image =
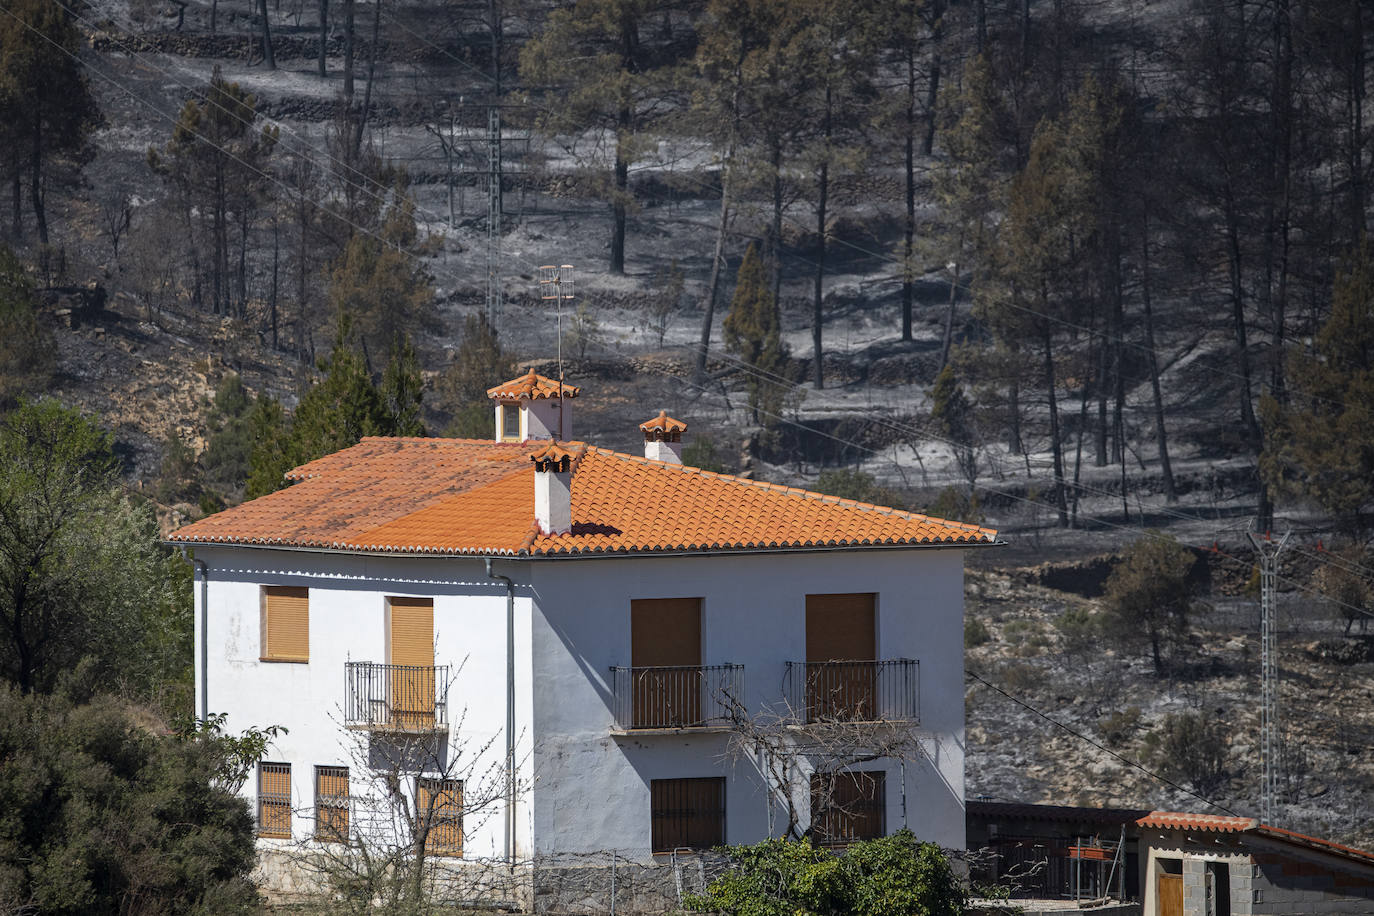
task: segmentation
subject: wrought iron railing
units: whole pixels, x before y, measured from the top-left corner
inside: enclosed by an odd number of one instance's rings
[[[919,662],[910,658],[878,661],[786,662],[785,693],[789,711],[797,720],[808,723],[830,721],[883,721],[915,723],[919,721]]]
[[[348,727],[403,732],[420,732],[447,730],[447,699],[449,676],[449,666],[411,666],[379,664],[368,662],[347,662],[346,667],[346,691],[345,722]]]
[[[612,667],[614,715],[618,727],[622,729],[685,728],[727,724],[735,704],[743,700],[744,670],[742,665],[726,664],[714,666]]]

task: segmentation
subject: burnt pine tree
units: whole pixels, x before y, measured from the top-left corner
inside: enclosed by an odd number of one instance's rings
[[[246,288],[246,253],[257,202],[267,183],[265,168],[276,146],[279,131],[270,125],[256,128],[256,100],[236,83],[224,80],[217,66],[204,96],[186,101],[169,141],[161,149],[149,148],[148,164],[175,190],[186,228],[191,264],[196,280],[192,298],[201,298],[206,283],[210,288],[210,305],[216,314],[232,314],[243,311]],[[230,263],[234,229],[238,229],[238,284],[233,284]]]
[[[551,12],[542,31],[525,44],[520,55],[520,74],[527,83],[557,89],[558,97],[540,109],[536,124],[547,136],[591,134],[589,159],[600,169],[610,168],[606,192],[613,216],[610,261],[611,273],[624,274],[627,215],[634,204],[629,182],[629,165],[643,152],[648,141],[644,126],[653,119],[657,107],[666,103],[675,68],[671,41],[649,40],[661,30],[649,31],[649,23],[671,22],[666,0],[579,0],[574,5]]]
[[[84,41],[64,8],[52,0],[9,0],[0,19],[0,126],[0,139],[10,151],[12,168],[10,175],[14,226],[21,229],[22,187],[26,180],[39,243],[49,244],[46,196],[48,188],[56,183],[73,184],[88,154],[86,139],[100,121],[100,113],[78,56]]]
[[[750,243],[737,274],[737,282],[729,313],[724,323],[725,344],[728,352],[737,356],[747,367],[747,386],[754,423],[771,426],[779,417],[785,391],[786,354],[781,338],[781,322],[779,308],[772,292],[765,266],[756,245]]]

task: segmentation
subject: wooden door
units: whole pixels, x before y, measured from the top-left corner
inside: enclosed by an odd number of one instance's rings
[[[1168,874],[1162,873],[1157,876],[1157,912],[1158,916],[1183,916],[1183,876],[1179,874]]]
[[[701,669],[701,598],[635,599],[631,603],[632,679],[634,727],[684,727],[699,723],[701,719],[702,674]]]
[[[807,665],[806,720],[832,718],[866,720],[875,718],[876,658],[875,596],[871,593],[806,595],[806,659]]]
[[[434,727],[436,698],[433,614],[433,600],[428,598],[393,597],[388,600],[389,610],[389,645],[390,687],[388,704],[390,724],[404,730],[426,730]]]

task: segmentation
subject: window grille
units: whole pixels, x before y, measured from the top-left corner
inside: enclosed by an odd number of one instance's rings
[[[334,842],[347,842],[349,838],[349,771],[347,767],[329,766],[315,766],[315,798],[316,814],[315,835],[318,840]]]
[[[725,844],[725,779],[720,777],[651,780],[651,839],[653,853],[664,853],[679,849],[705,849]]]
[[[291,765],[287,763],[265,763],[259,763],[258,784],[258,836],[291,839]]]
[[[421,777],[418,781],[416,800],[417,804],[417,822],[421,829],[427,825],[426,850],[431,854],[461,857],[463,840],[462,821],[463,785],[461,780]]]
[[[816,842],[822,845],[846,845],[853,842],[878,838],[885,835],[885,773],[881,771],[814,774],[811,779],[812,833]]]

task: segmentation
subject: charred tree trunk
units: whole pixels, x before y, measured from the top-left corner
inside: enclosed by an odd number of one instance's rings
[[[906,100],[904,145],[905,161],[905,217],[903,251],[901,341],[913,341],[915,202],[916,193],[914,167],[917,86],[915,49],[914,42],[908,45],[906,57]]]
[[[699,379],[705,375],[715,307],[724,257],[724,247],[729,215],[729,194],[730,186],[728,177],[723,177],[722,182],[722,193],[719,218],[711,270],[703,305],[703,317],[698,350],[696,358],[696,374]]]
[[[1049,433],[1053,464],[1055,500],[1058,516],[1058,523],[1061,528],[1067,528],[1069,524],[1068,512],[1065,489],[1065,474],[1057,400],[1055,390],[1056,385],[1051,332],[1049,322],[1045,321],[1042,326],[1043,366],[1050,425]]]
[[[1149,229],[1148,207],[1143,215],[1142,238],[1142,304],[1145,323],[1146,343],[1152,391],[1155,424],[1162,478],[1166,500],[1170,504],[1176,503],[1178,499],[1172,472],[1167,442],[1164,411],[1152,311]]]
[[[265,63],[268,69],[276,70],[274,51],[272,42],[267,4],[267,0],[259,0],[258,4],[262,25],[262,49]]]
[[[43,163],[42,124],[41,112],[35,110],[30,165],[30,190],[32,206],[34,212],[39,243],[46,246],[49,242],[49,237],[44,196],[42,167]]]
[[[375,79],[375,70],[379,46],[381,0],[374,0],[374,9],[370,47],[367,80],[362,107],[357,123],[353,145],[355,162],[359,156],[369,114]]]
[[[831,87],[826,86],[823,121],[823,133],[827,147],[819,168],[817,188],[817,252],[813,296],[813,324],[812,333],[815,386],[818,391],[824,387],[823,370],[823,289],[826,255],[826,223],[828,198],[829,146],[833,131],[832,105],[834,96]]]
[[[328,14],[328,8],[329,0],[319,0],[318,7],[319,31],[319,44],[317,65],[319,75],[322,79],[327,77]]]
[[[623,145],[626,141],[631,125],[631,111],[627,106],[618,111],[617,122],[618,132],[614,165],[614,189],[612,202],[613,226],[611,242],[610,271],[614,274],[623,275],[625,260],[625,242],[627,215],[628,177],[628,162],[626,158]]]

